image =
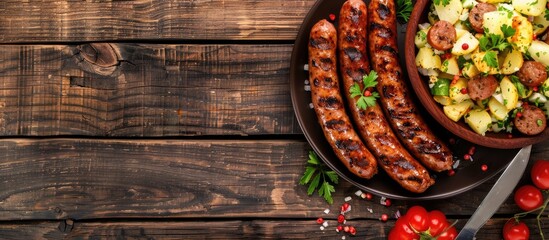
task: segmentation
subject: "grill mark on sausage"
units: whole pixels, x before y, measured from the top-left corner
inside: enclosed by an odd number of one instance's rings
[[[350,69],[347,69],[345,73],[355,81],[358,82],[363,80],[363,77],[366,73],[364,69],[358,69],[354,70]]]
[[[352,23],[357,24],[359,23],[360,16],[364,13],[355,7],[352,7],[350,12],[351,16],[351,18],[350,18],[352,22]]]
[[[398,56],[398,54],[397,50],[390,46],[384,45],[380,47],[380,50],[382,50],[390,53],[396,56]]]
[[[391,12],[388,6],[384,4],[379,4],[379,6],[376,10],[380,18],[383,20],[384,20],[391,16]]]
[[[345,54],[353,61],[356,61],[362,59],[363,56],[362,55],[357,49],[353,47],[349,47],[344,49]]]
[[[355,141],[351,140],[336,140],[335,144],[337,148],[347,151],[354,151],[359,149],[359,143]]]
[[[350,125],[345,122],[345,121],[337,119],[331,119],[333,120],[328,120],[325,125],[327,128],[335,130],[339,132],[343,132],[348,130],[350,129]]]
[[[342,103],[338,98],[331,96],[327,96],[329,97],[319,97],[318,102],[320,106],[328,109],[333,110],[341,109],[342,107]]]
[[[319,38],[315,38],[310,40],[310,45],[314,47],[323,50],[327,50],[331,48],[332,48],[332,46],[328,40],[324,38],[320,37]]]

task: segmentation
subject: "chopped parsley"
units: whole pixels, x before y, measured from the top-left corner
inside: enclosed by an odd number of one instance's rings
[[[397,15],[396,13],[397,18],[400,23],[407,23],[409,19],[413,8],[413,4],[412,0],[397,0],[396,3],[397,11]]]
[[[434,4],[437,5],[447,6],[450,2],[450,0],[433,0]]]
[[[379,94],[376,92],[372,92],[367,90],[376,86],[378,82],[376,80],[378,76],[376,72],[372,70],[369,74],[365,75],[363,78],[363,86],[362,90],[358,83],[354,83],[350,88],[349,91],[351,98],[359,97],[356,103],[357,107],[364,110],[368,107],[375,106],[376,102],[376,98],[379,98]]]
[[[307,192],[311,196],[318,187],[318,194],[324,198],[329,204],[333,203],[332,193],[335,192],[335,188],[333,184],[338,184],[338,175],[333,171],[328,169],[318,158],[318,157],[314,151],[309,151],[308,159],[306,168],[304,173],[300,180],[301,185],[309,184]]]

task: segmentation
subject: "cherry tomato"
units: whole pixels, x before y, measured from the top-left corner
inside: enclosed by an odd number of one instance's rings
[[[549,160],[538,160],[533,164],[530,174],[531,172],[531,178],[535,186],[536,186],[541,189],[545,190],[549,189]]]
[[[543,201],[543,197],[541,191],[537,188],[531,185],[524,185],[517,189],[514,196],[514,200],[518,207],[525,211],[529,211],[534,209],[542,205]]]
[[[528,227],[527,226],[524,222],[517,222],[514,218],[510,218],[505,224],[503,228],[503,236],[504,240],[525,240],[529,239],[530,232]]]
[[[417,231],[421,232],[426,231],[429,227],[428,221],[429,219],[428,213],[425,208],[424,208],[420,206],[413,206],[406,211],[406,216],[408,220],[408,222],[411,228]]]
[[[440,234],[437,238],[437,240],[453,240],[457,237],[458,233],[455,227],[452,227],[450,228],[444,232]]]
[[[432,236],[436,236],[440,234],[445,228],[449,226],[449,224],[446,217],[444,213],[438,210],[433,210],[428,213],[429,223],[428,221],[429,227],[429,232]]]
[[[388,238],[389,236],[389,240],[408,240],[419,239],[419,235],[414,232],[410,227],[408,224],[408,217],[409,216],[405,215],[397,219],[393,228],[390,232]]]

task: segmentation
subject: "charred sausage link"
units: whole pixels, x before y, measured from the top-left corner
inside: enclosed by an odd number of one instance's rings
[[[342,97],[340,93],[339,82],[336,65],[337,33],[335,28],[332,24],[325,20],[320,20],[311,29],[308,47],[309,57],[309,78],[311,85],[312,102],[320,124],[327,140],[333,149],[336,155],[350,171],[360,177],[369,179],[377,173],[377,164],[375,159],[358,136],[351,123],[350,119],[346,113]]]
[[[396,22],[395,5],[394,0],[372,0],[368,7],[368,20],[369,41],[368,43],[371,55],[372,68],[379,74],[377,89],[387,117],[393,128],[403,143],[410,152],[427,167],[435,171],[442,171],[451,169],[453,161],[452,153],[448,147],[432,133],[418,112],[409,95],[410,94],[402,75],[402,70],[399,64],[398,53],[396,38]]]
[[[369,107],[365,110],[358,108],[356,104],[358,97],[352,98],[348,92],[349,88],[355,83],[359,84],[360,88],[363,89],[364,85],[362,81],[363,76],[370,71],[369,63],[366,49],[367,35],[367,8],[363,0],[348,0],[343,5],[340,11],[338,23],[338,50],[340,67],[340,71],[344,88],[344,93],[347,98],[352,116],[356,124],[357,130],[367,146],[376,158],[380,166],[386,171],[389,176],[397,182],[404,188],[410,191],[418,193],[424,192],[434,181],[430,176],[426,169],[409,154],[400,143],[387,122],[379,105]]]

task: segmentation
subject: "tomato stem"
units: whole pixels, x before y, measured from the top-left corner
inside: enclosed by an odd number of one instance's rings
[[[539,212],[536,217],[539,232],[542,240],[545,240],[541,225],[541,218],[545,210],[549,204],[549,191],[545,190],[543,190],[544,196],[545,194],[545,199],[544,203],[540,206],[536,208],[529,211],[518,213],[514,215],[515,220],[517,221],[521,218],[531,213],[538,212],[539,210]]]

